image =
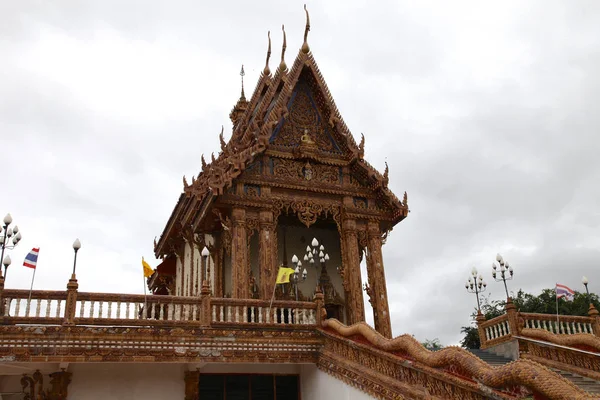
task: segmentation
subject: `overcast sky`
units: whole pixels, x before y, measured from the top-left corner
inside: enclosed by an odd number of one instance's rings
[[[421,340],[439,338],[443,344],[457,344],[477,300],[463,288],[473,265],[486,276],[490,299],[504,299],[504,286],[491,280],[491,264],[498,251],[514,266],[515,276],[508,289],[538,292],[559,282],[581,291],[581,275],[589,276],[591,290],[600,292],[600,161],[597,154],[600,149],[600,4],[596,1],[439,1],[308,2],[311,19],[310,46],[344,119],[358,141],[363,131],[366,138],[366,159],[380,170],[389,162],[391,187],[399,197],[406,189],[412,214],[393,230],[383,251],[394,336],[409,332]],[[228,139],[231,132],[230,111],[240,95],[240,64],[246,65],[246,94],[250,94],[264,65],[268,29],[273,39],[272,71],[279,62],[282,23],[286,25],[289,66],[302,43],[304,12],[300,1],[53,1],[0,1],[0,142],[2,169],[0,215],[10,212],[24,235],[21,244],[9,253],[13,259],[5,285],[10,288],[30,288],[31,270],[21,266],[24,255],[33,247],[41,247],[35,288],[64,290],[72,267],[72,241],[79,236],[83,246],[78,257],[78,278],[81,291],[143,293],[140,256],[154,263],[153,238],[160,234],[182,190],[182,177],[199,173],[201,155],[219,151],[218,133],[224,123]]]

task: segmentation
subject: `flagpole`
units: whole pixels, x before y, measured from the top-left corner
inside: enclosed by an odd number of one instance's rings
[[[29,295],[29,296],[27,304],[27,308],[28,310],[30,309],[30,305],[32,293],[32,290],[35,277],[36,269],[35,267],[33,272],[31,284]]]
[[[556,308],[557,326],[557,333],[560,334],[560,327],[559,316],[558,299],[558,294],[555,285],[556,303]]]
[[[144,296],[144,312],[146,315],[143,319],[147,319],[147,299],[146,284],[146,278],[144,274],[143,275]]]
[[[277,282],[276,280],[274,287],[271,300],[270,302],[269,311],[269,317],[270,315],[271,307],[274,299],[277,283]]]

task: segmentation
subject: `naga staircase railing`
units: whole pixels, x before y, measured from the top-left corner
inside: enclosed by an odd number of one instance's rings
[[[333,319],[327,319],[322,322],[326,344],[319,354],[319,368],[379,398],[395,398],[385,391],[392,389],[407,398],[422,399],[436,398],[485,399],[489,398],[504,399],[528,398],[562,400],[597,398],[542,365],[531,360],[521,359],[505,365],[493,367],[464,349],[452,346],[438,351],[428,351],[409,334],[390,339],[385,338],[365,323],[358,323],[348,327]]]

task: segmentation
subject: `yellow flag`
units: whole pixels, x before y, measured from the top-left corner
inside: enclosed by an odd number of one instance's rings
[[[296,271],[292,268],[288,268],[281,266],[280,266],[277,277],[276,284],[280,284],[287,283],[290,281],[290,275],[294,273]]]
[[[154,272],[154,271],[150,266],[144,259],[142,256],[142,262],[144,277],[150,277]]]

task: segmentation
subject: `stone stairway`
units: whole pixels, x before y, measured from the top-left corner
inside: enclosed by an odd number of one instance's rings
[[[468,351],[472,353],[487,363],[493,366],[504,365],[514,360],[496,355],[480,349],[468,349]]]
[[[551,369],[555,372],[560,375],[569,380],[582,389],[595,394],[600,394],[600,383],[589,378],[565,371],[552,368]],[[480,349],[469,349],[469,351],[489,364],[493,366],[497,366],[506,364],[512,361],[511,359],[496,355]]]
[[[569,372],[556,369],[552,368],[553,371],[559,374],[584,390],[588,391],[588,392],[596,394],[600,394],[600,382]]]

